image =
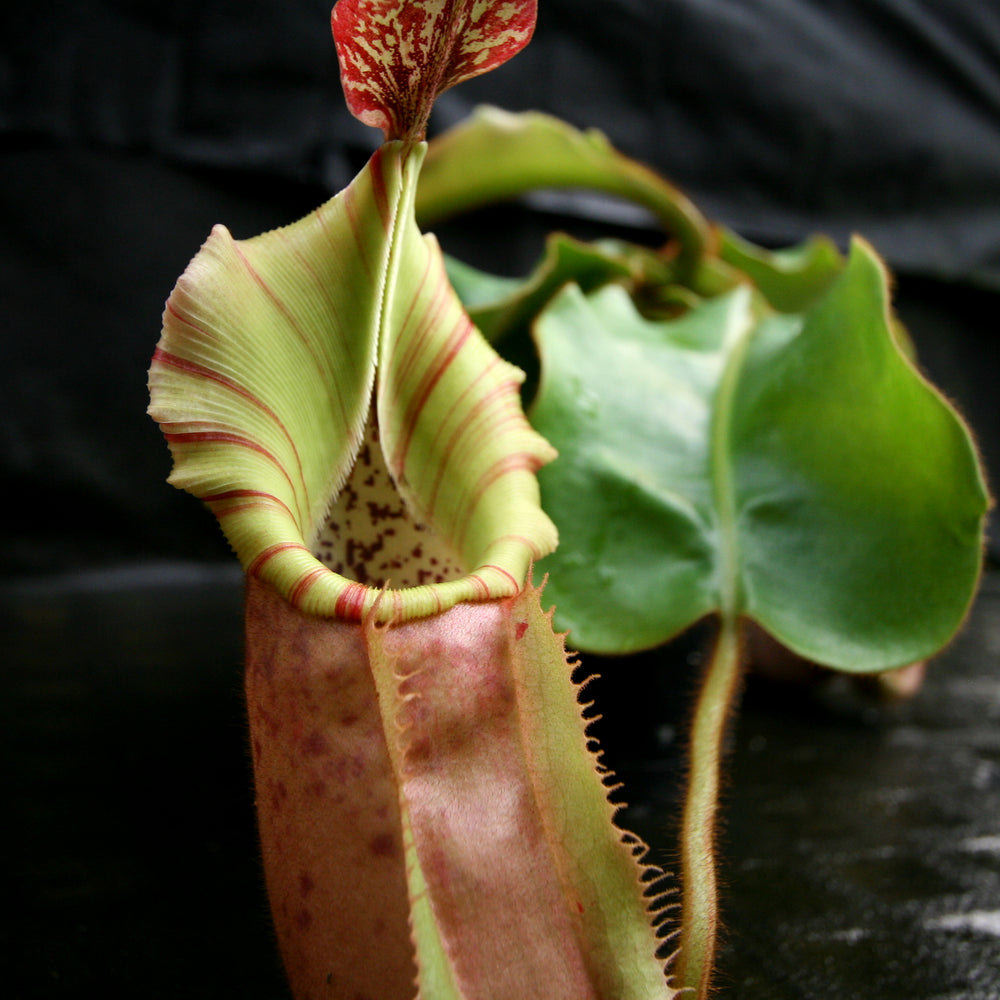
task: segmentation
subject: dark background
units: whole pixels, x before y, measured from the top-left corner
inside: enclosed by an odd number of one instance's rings
[[[6,6],[0,27],[0,296],[5,362],[0,372],[1,476],[18,515],[3,522],[0,551],[6,573],[38,573],[159,559],[226,558],[217,530],[192,501],[162,485],[169,467],[166,448],[145,413],[145,372],[158,336],[160,311],[173,283],[217,221],[242,238],[300,217],[350,180],[380,137],[345,111],[328,24],[328,4],[313,0],[55,2]],[[459,119],[481,100],[515,110],[538,107],[582,127],[599,126],[625,151],[657,167],[688,191],[707,215],[758,241],[784,246],[818,230],[844,241],[854,230],[868,236],[899,275],[899,305],[937,379],[969,416],[997,468],[995,312],[1000,284],[1000,13],[996,4],[907,0],[602,0],[588,3],[542,0],[536,38],[511,64],[444,95],[436,112],[436,130]],[[518,274],[531,263],[541,233],[566,220],[527,212],[515,228],[506,212],[507,236],[485,261],[494,269]],[[478,230],[460,243],[475,252]]]
[[[5,6],[0,16],[0,413],[0,477],[9,503],[0,533],[0,622],[6,650],[2,707],[7,897],[0,976],[18,998],[75,995],[88,985],[108,996],[281,996],[256,865],[239,693],[239,579],[215,521],[192,499],[165,486],[169,453],[146,411],[145,377],[166,295],[216,221],[243,238],[300,217],[350,180],[379,139],[345,112],[328,25],[329,5],[311,0],[54,2]],[[789,245],[814,232],[867,235],[897,273],[897,303],[929,372],[972,422],[995,482],[999,468],[997,307],[1000,302],[1000,6],[992,2],[896,0],[542,0],[535,40],[511,64],[442,97],[432,125],[436,132],[483,102],[550,111],[581,127],[599,126],[622,150],[663,170],[711,217],[766,245]],[[990,1000],[1000,996],[1000,696],[997,586],[990,576],[976,616],[915,703],[894,710],[873,706],[838,688],[749,688],[735,742],[727,830],[728,931],[724,981],[738,997]],[[632,782],[633,819],[669,862],[679,738],[699,654],[694,645],[600,667],[608,755]],[[503,229],[483,234],[482,219],[444,229],[443,243],[496,272],[523,273],[550,228],[634,223],[615,205],[563,198],[486,215]]]

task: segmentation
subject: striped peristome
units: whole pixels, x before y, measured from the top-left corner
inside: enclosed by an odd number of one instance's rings
[[[247,573],[271,583],[296,609],[356,621],[375,606],[383,619],[421,617],[463,601],[509,596],[523,586],[530,564],[555,548],[555,529],[540,508],[535,471],[555,453],[530,427],[520,406],[521,372],[501,359],[472,324],[448,281],[436,240],[420,234],[413,219],[413,191],[426,146],[393,141],[381,147],[350,186],[307,217],[287,227],[244,241],[218,226],[183,274],[166,304],[161,338],[150,371],[151,413],[160,424],[175,460],[170,482],[203,500],[214,511]]]
[[[346,100],[353,115],[366,124],[382,129],[387,138],[421,139],[436,96],[453,85],[493,69],[520,51],[532,37],[536,14],[536,0],[340,0],[333,9],[331,20]]]

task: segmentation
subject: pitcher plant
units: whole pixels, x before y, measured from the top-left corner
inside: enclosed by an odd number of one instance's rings
[[[348,107],[384,138],[352,183],[302,221],[246,240],[217,225],[170,294],[149,376],[151,407],[173,454],[171,480],[214,512],[246,574],[246,692],[260,840],[272,918],[292,991],[298,1000],[654,1000],[710,991],[716,932],[714,833],[723,739],[740,687],[750,623],[795,655],[840,671],[875,674],[927,659],[960,627],[978,581],[986,490],[968,428],[917,370],[891,309],[886,268],[861,239],[846,257],[822,237],[789,251],[767,252],[712,224],[669,182],[614,150],[603,137],[538,114],[509,115],[491,108],[427,144],[431,107],[441,91],[502,64],[526,46],[535,27],[535,0],[338,0],[330,19]],[[678,898],[639,840],[617,826],[613,777],[601,763],[564,636],[581,651],[626,653],[659,645],[707,615],[719,621],[718,641],[694,712]],[[549,186],[593,188],[644,204],[668,231],[661,248],[553,235],[537,268],[523,279],[495,278],[446,257],[425,227],[449,214]],[[502,353],[533,366],[532,381]]]

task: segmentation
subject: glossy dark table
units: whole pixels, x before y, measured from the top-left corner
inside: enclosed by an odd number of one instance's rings
[[[241,697],[241,583],[230,567],[156,566],[71,577],[6,582],[0,590],[3,643],[2,764],[4,916],[0,933],[0,992],[13,1000],[78,996],[165,998],[287,998],[272,942],[257,859]],[[841,681],[804,687],[750,680],[734,730],[722,831],[725,933],[719,971],[720,996],[751,1000],[996,1000],[1000,995],[1000,573],[988,573],[967,628],[933,666],[918,698],[896,707],[879,707]],[[701,655],[696,634],[663,651],[625,660],[585,661],[603,677],[592,689],[606,718],[598,727],[609,762],[626,782],[626,821],[649,841],[655,860],[671,865],[684,717]]]

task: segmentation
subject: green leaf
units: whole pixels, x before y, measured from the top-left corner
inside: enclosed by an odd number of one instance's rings
[[[748,290],[739,289],[704,303],[673,322],[649,322],[639,317],[623,291],[609,287],[588,298],[568,288],[537,325],[544,375],[531,420],[559,449],[561,458],[541,475],[544,505],[560,529],[560,550],[543,562],[560,618],[578,648],[617,653],[655,646],[709,612],[749,615],[794,652],[839,669],[876,671],[927,657],[947,642],[965,615],[978,578],[987,497],[974,446],[960,418],[903,355],[891,330],[886,272],[872,250],[856,240],[845,271],[805,314],[755,318]]]
[[[705,250],[709,234],[708,225],[694,205],[680,191],[650,169],[616,151],[603,134],[595,130],[582,132],[553,117],[536,112],[513,114],[484,105],[465,121],[432,140],[416,201],[417,218],[424,229],[443,218],[539,188],[588,188],[629,200],[648,208],[678,242],[678,266],[681,271],[693,268]]]
[[[439,247],[415,228],[412,195],[425,146],[390,143],[378,150],[351,185],[314,213],[292,226],[241,242],[218,226],[179,281],[166,306],[163,334],[150,371],[151,413],[161,425],[175,458],[171,482],[205,501],[216,514],[246,571],[268,581],[296,607],[317,614],[358,619],[390,582],[399,587],[380,605],[386,614],[407,617],[431,613],[458,601],[507,595],[518,591],[531,562],[554,547],[554,530],[538,506],[537,469],[553,451],[528,425],[519,406],[520,371],[500,359],[473,326],[447,280]]]
[[[772,251],[754,245],[724,227],[718,227],[719,255],[722,260],[746,274],[772,307],[782,312],[802,312],[815,302],[843,269],[844,260],[835,244],[827,237],[815,236],[796,246]]]
[[[518,279],[497,277],[453,259],[447,261],[448,273],[456,292],[476,324],[490,342],[496,344],[510,335],[528,336],[535,317],[562,287],[572,282],[586,292],[613,281],[628,282],[634,274],[619,251],[579,241],[562,233],[553,233],[547,239],[543,256],[527,277]]]

